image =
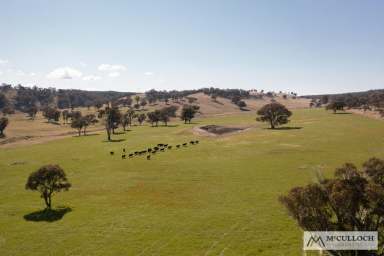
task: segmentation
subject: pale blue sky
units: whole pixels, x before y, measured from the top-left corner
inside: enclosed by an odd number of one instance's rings
[[[108,1],[0,0],[0,82],[67,88],[131,91],[144,91],[150,89],[189,89],[210,86],[225,88],[234,88],[295,91],[300,94],[357,91],[384,87],[384,1],[376,0],[314,0],[216,1],[210,0],[194,1]]]

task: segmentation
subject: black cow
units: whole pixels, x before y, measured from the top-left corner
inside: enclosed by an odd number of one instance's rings
[[[164,152],[164,148],[161,148],[160,151]]]
[[[197,140],[194,142],[197,144],[200,142]]]
[[[180,148],[180,145],[176,145],[177,148]]]
[[[126,155],[124,155],[126,154],[122,155],[122,159],[126,159]]]
[[[110,155],[114,155],[114,151],[112,151],[111,150]]]
[[[158,147],[154,147],[155,152],[156,151],[160,149]]]
[[[187,146],[187,143],[184,143],[181,145],[186,146]]]
[[[168,146],[168,149],[172,149],[172,146]]]
[[[123,150],[124,154],[126,151],[124,147]]]
[[[151,155],[147,155],[147,160],[150,160],[151,159]]]
[[[193,145],[196,143],[194,141],[190,141],[190,144]]]
[[[161,147],[165,144],[160,143],[156,145],[159,147]]]
[[[128,157],[133,157],[135,155],[132,153],[128,155],[130,156]]]
[[[147,151],[149,154],[152,150],[152,148],[148,148]]]

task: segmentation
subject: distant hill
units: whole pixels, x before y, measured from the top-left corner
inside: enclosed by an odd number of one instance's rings
[[[130,96],[134,94],[130,92],[102,91],[89,91],[74,89],[64,89],[31,87],[26,87],[19,85],[14,87],[7,84],[2,84],[0,87],[0,94],[6,95],[7,103],[16,109],[22,111],[34,106],[42,107],[47,106],[52,106],[60,108],[83,107],[94,106],[98,104],[102,104],[113,101],[126,96]]]
[[[337,101],[341,101],[345,102],[346,106],[350,108],[360,108],[364,106],[372,106],[378,108],[384,108],[384,89],[378,89],[376,90],[372,90],[360,92],[356,92],[336,94],[309,95],[303,96],[305,98],[322,101],[323,104],[327,104],[328,102]]]

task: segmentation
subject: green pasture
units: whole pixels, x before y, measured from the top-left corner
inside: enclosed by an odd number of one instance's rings
[[[171,122],[169,127],[134,126],[126,133],[113,136],[116,142],[105,142],[105,133],[91,136],[67,138],[43,144],[0,150],[0,255],[194,255],[301,255],[302,232],[278,201],[278,196],[295,186],[302,185],[315,180],[315,171],[321,171],[327,176],[332,175],[334,168],[348,161],[359,165],[371,156],[384,157],[384,122],[352,114],[331,114],[325,110],[295,110],[291,122],[285,126],[298,129],[269,130],[265,124],[258,124],[250,130],[229,136],[217,137],[203,137],[192,133],[192,127],[207,124],[232,125],[256,125],[255,113],[247,113],[231,116],[221,116],[194,120],[193,124],[187,125],[179,121]],[[65,210],[54,222],[42,219],[26,220],[45,207],[38,193],[23,189],[28,175],[42,165],[50,163],[59,164],[65,171],[72,186],[70,191],[57,194],[53,199],[53,207]],[[154,155],[149,162],[144,156],[121,160],[121,149],[126,147],[127,153],[144,149],[159,143],[177,144],[197,138],[201,144],[181,149],[174,149]],[[116,155],[110,156],[109,151],[114,151]]]

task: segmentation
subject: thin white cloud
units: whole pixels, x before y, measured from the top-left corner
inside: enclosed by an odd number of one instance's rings
[[[36,76],[36,73],[32,72],[31,72],[27,75],[32,76]]]
[[[88,66],[87,63],[83,62],[81,62],[78,64],[82,67],[87,67]]]
[[[9,61],[7,60],[0,59],[0,65],[4,65],[9,63]]]
[[[16,73],[16,75],[20,76],[24,76],[25,74],[26,73],[21,70],[17,70]]]
[[[118,72],[112,72],[107,75],[110,77],[116,77],[120,76],[120,73]]]
[[[49,79],[71,79],[75,78],[82,77],[82,73],[78,70],[68,67],[59,67],[61,68],[56,68],[56,69],[49,73],[48,73],[46,77]]]
[[[125,71],[127,68],[123,65],[119,65],[115,64],[117,65],[106,64],[102,64],[98,66],[98,70],[101,71]]]
[[[100,80],[101,78],[100,76],[90,75],[86,76],[85,77],[84,75],[83,80],[88,81],[93,81]]]
[[[0,75],[4,74],[2,73],[4,72],[0,71]]]
[[[155,73],[151,72],[145,72],[144,75],[149,76],[151,76]]]

